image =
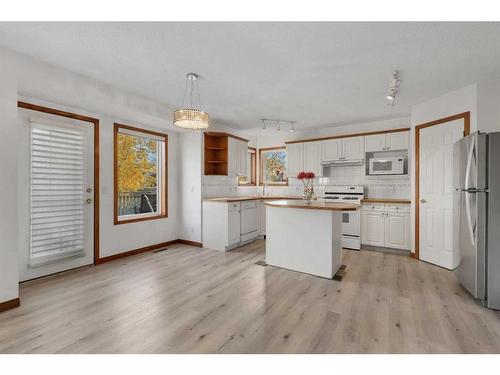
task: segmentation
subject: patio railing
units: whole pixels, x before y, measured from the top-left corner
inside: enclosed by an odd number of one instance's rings
[[[139,191],[133,192],[123,192],[119,193],[118,198],[118,216],[127,215],[145,213],[154,212],[156,211],[157,193],[156,188],[147,188]]]

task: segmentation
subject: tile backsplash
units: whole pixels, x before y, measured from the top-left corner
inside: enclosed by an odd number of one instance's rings
[[[364,166],[337,166],[333,167],[325,168],[325,177],[317,178],[315,182],[315,191],[317,196],[322,196],[325,185],[361,185],[365,187],[365,196],[375,198],[410,199],[411,191],[410,177],[381,177],[365,176]],[[203,176],[202,181],[202,196],[207,197],[245,195],[252,195],[259,194],[262,190],[262,186],[254,187],[246,187],[238,186],[236,178],[219,176]],[[294,178],[289,178],[289,186],[284,187],[278,186],[269,186],[266,191],[268,195],[285,195],[298,196],[302,195],[302,182]]]

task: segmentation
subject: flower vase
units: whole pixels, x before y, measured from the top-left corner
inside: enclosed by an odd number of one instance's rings
[[[304,199],[308,201],[312,201],[314,198],[314,193],[313,180],[311,179],[307,181],[304,186]]]

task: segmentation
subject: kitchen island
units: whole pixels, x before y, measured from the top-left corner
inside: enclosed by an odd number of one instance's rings
[[[282,200],[266,202],[266,264],[327,278],[332,279],[342,265],[341,227],[342,223],[342,213],[346,211],[353,211],[360,208],[360,204],[337,203],[318,201],[309,202],[301,200]]]

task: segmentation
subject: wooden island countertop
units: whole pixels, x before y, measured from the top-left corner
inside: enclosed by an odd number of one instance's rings
[[[303,199],[298,196],[234,196],[232,197],[220,197],[204,198],[201,200],[208,202],[236,202],[254,200],[264,200],[262,201],[271,200],[286,200]]]
[[[358,204],[346,203],[338,203],[319,201],[313,201],[309,202],[304,200],[279,200],[275,201],[265,202],[265,204],[272,207],[289,208],[309,209],[318,210],[345,211],[354,211],[362,207]]]

